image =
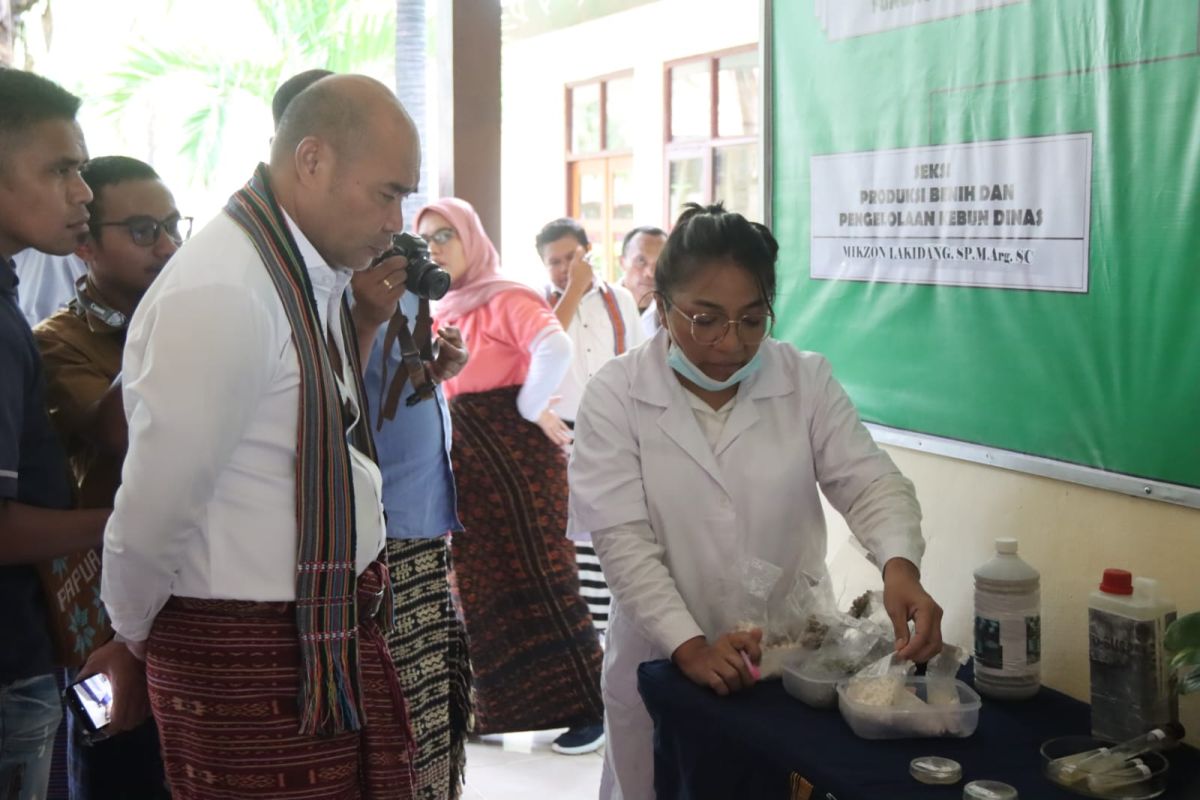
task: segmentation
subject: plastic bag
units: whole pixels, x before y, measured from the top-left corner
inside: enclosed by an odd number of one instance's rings
[[[762,656],[759,666],[762,678],[776,678],[781,675],[785,664],[800,660],[821,647],[832,626],[840,625],[832,592],[832,584],[825,569],[815,575],[800,572],[790,585],[779,583],[784,571],[775,565],[758,558],[748,558],[737,569],[740,579],[737,620],[732,630],[743,631],[758,628],[762,630]]]
[[[738,625],[745,630],[745,626],[762,628],[765,640],[769,626],[769,610],[772,593],[783,572],[782,568],[757,557],[745,559],[739,566],[739,587],[741,611]]]
[[[906,695],[905,686],[907,677],[915,671],[915,663],[909,660],[902,660],[894,653],[890,653],[858,671],[847,685],[847,696],[856,702],[871,706],[893,706],[904,701],[902,695]]]
[[[930,705],[958,705],[960,701],[955,681],[958,670],[969,661],[969,654],[958,646],[945,644],[941,652],[928,662],[926,671],[927,681],[927,698]]]

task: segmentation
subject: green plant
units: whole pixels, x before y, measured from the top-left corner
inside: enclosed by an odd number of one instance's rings
[[[322,66],[336,72],[360,71],[392,60],[395,53],[395,27],[394,6],[357,0],[254,0],[250,5],[268,34],[259,49],[233,61],[197,44],[178,48],[159,47],[146,41],[132,48],[121,67],[109,75],[115,86],[101,99],[107,116],[119,116],[126,106],[161,83],[168,81],[173,90],[194,100],[191,110],[176,122],[186,132],[181,152],[191,164],[194,178],[207,186],[221,154],[223,137],[233,98],[243,94],[268,107],[276,87],[293,72]]]
[[[1167,628],[1165,639],[1165,648],[1174,654],[1170,666],[1177,678],[1180,694],[1200,692],[1200,612],[1193,612],[1179,618]]]

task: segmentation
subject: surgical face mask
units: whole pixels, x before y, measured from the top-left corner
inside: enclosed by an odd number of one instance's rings
[[[702,389],[715,392],[727,389],[740,383],[757,372],[761,366],[762,349],[758,349],[750,360],[725,380],[719,381],[709,376],[687,358],[682,349],[672,342],[669,348],[667,360],[668,365],[680,375]]]

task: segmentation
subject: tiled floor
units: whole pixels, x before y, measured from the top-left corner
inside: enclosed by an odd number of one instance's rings
[[[595,753],[576,756],[564,756],[553,752],[549,746],[561,730],[507,734],[485,737],[467,745],[467,779],[463,800],[527,800],[534,798],[561,800],[595,800],[598,795],[603,749]]]

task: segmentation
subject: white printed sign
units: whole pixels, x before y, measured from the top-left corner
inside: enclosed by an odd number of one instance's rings
[[[816,279],[935,284],[1075,292],[1088,291],[1092,133],[1082,133],[962,144],[815,156],[811,160],[811,276]]]
[[[833,41],[916,25],[942,19],[973,13],[1016,3],[1023,0],[814,0],[814,11],[829,40]]]

